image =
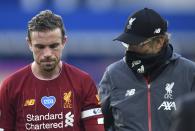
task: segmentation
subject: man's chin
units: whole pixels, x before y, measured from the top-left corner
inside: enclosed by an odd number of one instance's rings
[[[46,72],[50,72],[54,71],[55,68],[44,68],[43,70]]]
[[[47,62],[43,63],[45,62],[41,63],[40,62],[40,66],[43,71],[47,72],[51,72],[55,70],[57,66],[57,63],[51,62],[53,63],[49,62],[51,63],[45,63]]]
[[[42,66],[42,69],[46,72],[51,72],[55,70],[55,66]]]

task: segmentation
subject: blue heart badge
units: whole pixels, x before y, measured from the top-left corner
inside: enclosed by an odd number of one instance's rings
[[[46,97],[48,96],[43,96],[41,99],[41,101],[42,105],[49,109],[55,104],[56,100],[57,99],[53,96]]]

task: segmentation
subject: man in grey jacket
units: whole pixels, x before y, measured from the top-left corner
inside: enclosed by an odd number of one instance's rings
[[[171,113],[177,109],[175,99],[194,90],[195,88],[195,63],[182,57],[178,54],[173,52],[173,48],[169,41],[167,30],[167,21],[162,18],[157,12],[151,9],[145,8],[138,11],[128,18],[124,32],[118,37],[115,40],[121,41],[127,48],[124,58],[108,66],[100,83],[100,88],[99,92],[104,118],[105,127],[107,131],[168,131],[171,124]]]

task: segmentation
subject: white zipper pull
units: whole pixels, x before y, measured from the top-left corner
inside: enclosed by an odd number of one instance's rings
[[[149,83],[148,85],[148,89],[150,89],[151,85]]]

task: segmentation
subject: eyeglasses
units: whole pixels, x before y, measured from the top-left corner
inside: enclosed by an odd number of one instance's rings
[[[161,37],[162,36],[155,36],[150,38],[149,38],[146,40],[137,45],[138,46],[145,46],[145,45],[153,43],[153,41]]]
[[[130,44],[122,42],[120,43],[126,48],[128,48],[130,46],[138,47],[142,47],[146,45],[149,45],[155,42],[153,41],[163,36],[160,35],[158,36],[151,37],[144,41],[138,44]]]
[[[133,46],[142,47],[146,45],[149,45],[155,42],[153,41],[155,40],[161,37],[162,36],[153,36],[155,37],[151,37],[144,41],[138,44],[128,44],[129,46]],[[126,44],[126,43],[125,42],[125,44]]]
[[[146,45],[151,44],[151,41],[153,40],[147,40],[139,44],[129,44],[122,42],[121,43],[124,47],[128,49],[130,47],[142,47]]]

